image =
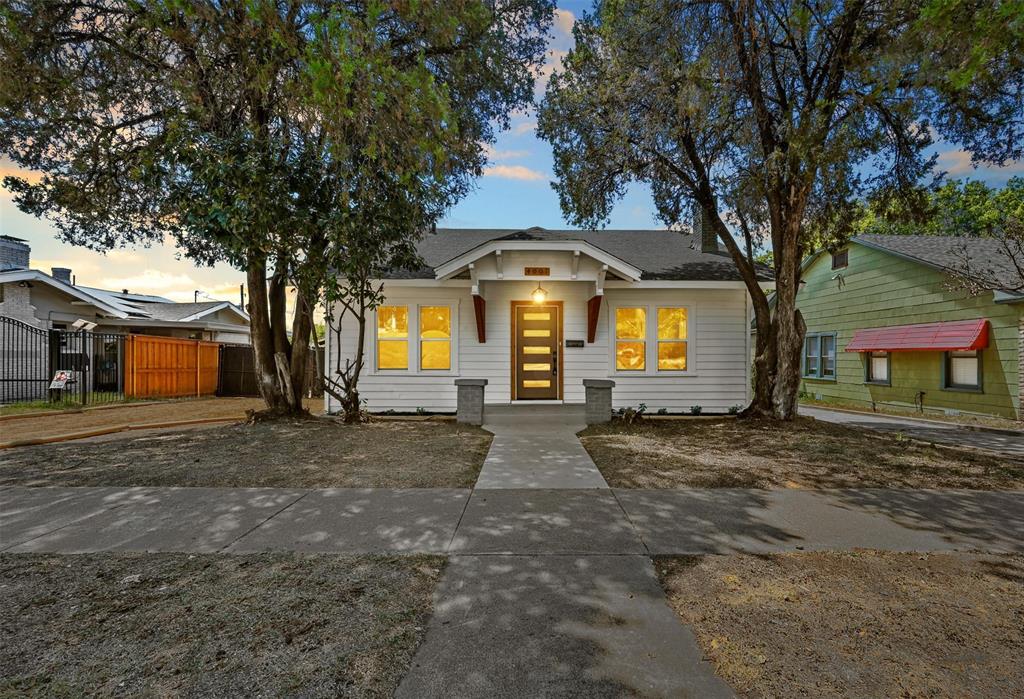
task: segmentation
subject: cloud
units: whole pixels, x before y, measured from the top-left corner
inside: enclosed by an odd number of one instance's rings
[[[507,179],[525,181],[533,181],[546,180],[547,176],[542,173],[520,165],[491,165],[484,169],[484,176],[496,177]]]
[[[937,168],[952,176],[962,176],[974,174],[984,175],[985,171],[993,173],[1011,173],[1024,172],[1024,161],[1010,161],[1002,167],[983,164],[976,168],[972,163],[970,151],[955,149],[938,153]]]
[[[523,135],[535,131],[537,127],[537,122],[533,120],[521,122],[513,126],[511,130],[514,135]]]
[[[31,184],[38,183],[42,177],[41,173],[35,171],[22,168],[6,157],[0,157],[0,180],[7,176],[21,177],[26,180]]]
[[[101,280],[101,284],[104,288],[119,289],[128,289],[133,292],[143,293],[150,292],[170,292],[177,291],[181,293],[187,290],[190,295],[197,286],[196,281],[190,276],[186,274],[173,274],[154,269],[146,269],[142,273],[134,276],[105,278]]]
[[[483,150],[488,159],[493,161],[506,160],[526,157],[530,155],[529,150],[498,150],[489,144],[483,144]]]
[[[564,39],[572,39],[572,29],[576,19],[575,15],[571,11],[562,9],[554,9],[554,28],[555,40]]]

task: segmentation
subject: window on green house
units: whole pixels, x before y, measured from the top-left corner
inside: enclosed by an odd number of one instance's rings
[[[831,254],[832,264],[831,266],[832,270],[844,268],[848,266],[848,250],[843,250]]]
[[[981,390],[981,378],[980,355],[979,351],[952,351],[945,354],[945,383],[944,388],[954,389]]]
[[[891,354],[888,352],[869,352],[866,356],[866,380],[870,383],[884,384],[888,385],[890,382],[890,364]]]
[[[805,344],[803,358],[803,376],[807,378],[834,379],[836,370],[836,333],[809,333],[805,338]]]

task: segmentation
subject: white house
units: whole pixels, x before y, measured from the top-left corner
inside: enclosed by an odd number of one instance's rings
[[[752,315],[748,293],[732,261],[712,237],[667,230],[438,230],[418,243],[423,269],[395,271],[382,280],[386,300],[367,321],[366,365],[359,391],[371,411],[456,411],[456,378],[487,378],[485,400],[489,405],[526,401],[584,403],[583,379],[614,379],[614,407],[647,405],[649,410],[687,411],[698,405],[706,413],[725,412],[748,401],[750,388],[750,338],[748,330]],[[327,371],[335,370],[339,349],[343,365],[357,343],[354,321],[341,317],[340,344],[328,332]],[[338,411],[338,401],[327,397],[327,411]]]
[[[131,293],[126,289],[118,291],[82,286],[75,283],[70,268],[53,268],[50,274],[29,268],[30,248],[24,241],[10,236],[0,236],[0,316],[11,318],[40,329],[68,329],[76,320],[83,319],[97,324],[97,332],[140,334],[246,344],[250,342],[248,314],[237,305],[227,301],[209,301],[194,303],[176,303],[164,297]]]

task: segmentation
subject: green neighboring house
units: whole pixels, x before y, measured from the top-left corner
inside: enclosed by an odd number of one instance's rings
[[[822,251],[804,261],[802,287],[796,299],[807,326],[802,365],[804,394],[819,400],[853,404],[867,408],[873,405],[918,409],[928,413],[992,415],[1022,420],[1020,397],[1024,391],[1024,294],[1018,292],[987,292],[977,295],[955,289],[948,270],[961,268],[965,252],[972,266],[981,266],[1005,276],[1009,289],[1014,271],[995,240],[916,236],[862,235],[834,253]]]

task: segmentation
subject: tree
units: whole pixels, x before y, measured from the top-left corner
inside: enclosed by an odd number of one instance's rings
[[[187,256],[203,264],[223,259],[246,271],[253,342],[260,390],[271,412],[300,411],[313,306],[300,302],[290,324],[286,312],[286,289],[292,285],[304,299],[320,297],[353,252],[352,241],[374,248],[417,236],[466,191],[486,160],[482,146],[493,141],[495,128],[508,127],[508,113],[532,103],[533,76],[541,63],[553,0],[459,0],[413,3],[244,0],[163,2],[43,0],[5,3],[0,14],[0,151],[23,167],[44,173],[38,184],[15,177],[4,178],[20,209],[52,219],[65,241],[98,249],[174,240]],[[360,233],[374,215],[393,224],[381,238]]]
[[[947,180],[935,189],[924,189],[925,204],[921,211],[914,212],[908,211],[897,203],[886,207],[874,202],[867,202],[859,212],[852,229],[858,233],[901,235],[928,235],[974,237],[992,237],[1002,230],[1010,217],[1024,218],[1024,177],[1017,176],[1009,179],[1005,186],[1000,188],[991,187],[979,180]]]
[[[678,224],[691,206],[698,208],[728,250],[752,298],[757,328],[754,399],[743,414],[791,419],[796,413],[804,322],[795,305],[801,262],[810,242],[848,233],[858,200],[873,194],[920,205],[918,183],[935,162],[926,154],[935,134],[968,149],[980,160],[1001,163],[1020,156],[1023,141],[1024,31],[1018,21],[1021,2],[971,3],[948,0],[922,2],[870,0],[605,0],[574,25],[576,44],[550,82],[540,110],[539,133],[553,145],[560,205],[573,222],[600,225],[631,181],[650,182],[660,218],[667,224]],[[770,239],[776,287],[774,312],[758,282],[748,226],[731,230],[722,214],[733,202],[755,201]]]

